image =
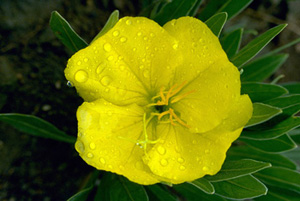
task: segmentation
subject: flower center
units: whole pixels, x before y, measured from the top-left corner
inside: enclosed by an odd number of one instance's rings
[[[178,95],[178,94],[182,89],[185,86],[186,82],[183,82],[181,85],[177,86],[177,84],[174,85],[167,91],[166,92],[163,86],[160,90],[159,95],[153,97],[152,100],[157,102],[155,103],[148,104],[147,107],[151,107],[154,106],[154,107],[157,112],[155,112],[151,113],[151,116],[157,116],[160,123],[170,123],[173,125],[178,125],[174,122],[177,122],[183,126],[189,128],[190,126],[180,119],[178,115],[171,106],[171,104],[176,103],[190,94],[194,92],[194,90]],[[166,121],[161,121],[161,119],[165,116],[169,116],[169,119]]]

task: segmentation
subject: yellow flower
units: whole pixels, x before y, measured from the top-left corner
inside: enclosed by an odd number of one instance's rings
[[[77,110],[78,126],[78,138],[75,146],[81,157],[90,165],[98,169],[112,172],[123,175],[133,182],[146,185],[162,182],[166,182],[176,184],[197,179],[207,174],[212,175],[219,171],[226,157],[226,152],[234,140],[238,138],[244,126],[252,115],[252,103],[247,95],[240,95],[240,74],[236,67],[229,61],[218,40],[205,24],[195,18],[185,17],[170,21],[162,27],[153,21],[142,17],[124,17],[111,30],[84,49],[79,51],[69,60],[65,73],[66,77],[76,88],[78,92],[85,102]]]

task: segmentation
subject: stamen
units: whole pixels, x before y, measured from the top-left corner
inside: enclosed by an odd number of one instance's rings
[[[197,90],[193,90],[188,92],[187,92],[183,94],[180,96],[175,97],[172,101],[171,99],[171,103],[173,103],[177,102],[182,99],[189,95],[190,94],[195,92]]]

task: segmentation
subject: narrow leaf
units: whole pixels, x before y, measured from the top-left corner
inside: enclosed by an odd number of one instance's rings
[[[275,125],[269,125],[269,128],[267,128],[264,130],[262,130],[262,126],[258,125],[258,127],[257,128],[253,127],[250,128],[254,130],[244,130],[242,133],[242,134],[241,138],[245,139],[264,140],[269,139],[273,139],[278,137],[282,135],[299,126],[300,126],[300,118],[298,117],[290,117],[282,121]]]
[[[262,151],[270,152],[273,153],[277,153],[291,150],[297,147],[297,146],[290,136],[286,134],[283,135],[277,138],[268,140],[257,140],[243,139],[241,140],[245,142],[249,145]]]
[[[189,183],[182,183],[184,184],[174,185],[173,188],[174,189],[178,192],[188,201],[200,201],[198,200],[205,201],[226,201],[226,199],[214,194],[208,194],[204,192],[198,188],[193,185],[192,185]]]
[[[218,38],[224,26],[227,19],[227,13],[223,12],[221,13],[219,13],[215,15],[208,19],[205,23]]]
[[[300,94],[300,82],[289,82],[291,83],[286,83],[282,84],[283,87],[287,89],[290,94]]]
[[[237,53],[240,47],[241,39],[242,39],[243,29],[237,29],[222,37],[220,41],[222,46],[228,57],[230,59]]]
[[[147,191],[153,194],[154,198],[153,200],[162,201],[174,201],[178,200],[173,196],[174,195],[164,189],[159,185],[149,185],[151,186],[146,186]],[[149,196],[149,193],[148,194]]]
[[[267,195],[256,198],[254,199],[257,201],[299,201],[300,194],[296,192],[280,188],[275,187],[270,185],[267,185],[268,191]]]
[[[213,185],[207,180],[203,178],[202,178],[195,180],[191,182],[187,182],[193,185],[203,191],[208,194],[214,194],[215,191]]]
[[[205,21],[218,12],[219,9],[224,5],[224,1],[222,0],[223,1],[217,0],[212,0],[208,1],[203,9],[198,16],[199,19],[203,21]],[[229,0],[225,0],[227,1]]]
[[[202,0],[197,0],[193,7],[190,11],[188,15],[189,16],[195,16],[197,13],[199,9],[202,2]]]
[[[216,175],[212,176],[205,176],[205,180],[206,179],[211,182],[223,181],[232,179],[250,174],[261,170],[272,166],[270,165],[272,164],[259,161],[257,161],[249,159],[241,159],[243,160],[231,161],[227,161],[223,164],[222,168]]]
[[[241,86],[241,94],[248,94],[252,102],[260,102],[265,101],[276,98],[283,95],[288,93],[288,91],[284,88],[278,85],[262,83],[248,82],[244,82]]]
[[[30,115],[19,114],[13,113],[10,113],[6,114],[0,114],[0,121],[6,122],[7,123],[11,125],[20,131],[23,132],[39,137],[48,138],[52,139],[69,143],[75,143],[76,139],[75,137],[67,135],[62,131],[57,128],[53,125],[46,121],[34,116]]]
[[[154,18],[153,20],[157,22],[158,24],[163,25],[167,22],[173,20],[171,19],[176,19],[183,16],[187,16],[192,11],[194,7],[198,2],[197,0],[184,0],[186,1],[178,0],[173,0],[165,6],[161,10]]]
[[[295,94],[297,95],[289,95],[282,97],[278,97],[278,98],[266,101],[263,102],[266,104],[271,105],[275,107],[278,107],[283,109],[290,106],[295,105],[300,103],[300,94]]]
[[[97,39],[102,36],[115,26],[116,22],[117,23],[119,19],[119,11],[117,10],[115,10],[110,16],[106,23],[102,29],[96,36],[92,41],[91,43],[95,41]]]
[[[251,59],[263,49],[273,38],[277,35],[287,26],[286,24],[282,24],[270,29],[256,38],[250,42],[240,51],[234,56],[231,60],[236,66],[240,68],[240,67]]]
[[[298,192],[300,192],[300,174],[299,172],[283,168],[276,167],[272,167],[272,168],[267,169],[257,173],[254,175],[263,181],[267,184],[268,184],[282,188],[289,189],[287,190],[292,190]]]
[[[220,8],[219,12],[227,12],[228,14],[228,20],[232,18],[244,10],[253,0],[229,0]]]
[[[282,110],[278,108],[268,105],[261,103],[254,103],[253,106],[253,114],[251,118],[246,125],[245,128],[253,126],[264,122],[267,121],[277,115],[283,112],[282,111]]]
[[[248,176],[239,177],[234,179],[218,182],[214,182],[213,184],[215,188],[216,192],[216,194],[220,195],[226,198],[235,199],[248,199],[257,197],[262,195],[266,195],[267,193],[267,189],[265,185],[255,178],[253,176],[247,175]]]
[[[263,81],[268,78],[275,72],[279,69],[282,64],[287,60],[288,56],[288,54],[279,54],[277,55],[273,55],[265,56],[251,62],[252,63],[246,64],[243,68],[244,72],[241,76],[241,81],[243,82],[250,81],[254,82],[259,81]]]
[[[285,157],[281,155],[277,154],[270,154],[256,150],[247,146],[241,146],[237,147],[233,147],[228,150],[227,157],[228,160],[234,160],[243,159],[247,158],[265,162],[270,163],[274,166],[285,167],[285,168],[296,169],[296,165],[292,161]]]
[[[53,11],[51,15],[50,22],[50,26],[55,35],[59,38],[64,45],[72,51],[75,52],[79,51],[81,49],[85,48],[88,44],[74,31],[70,25],[57,11]]]

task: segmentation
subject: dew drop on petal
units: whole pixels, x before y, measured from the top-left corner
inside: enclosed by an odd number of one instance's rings
[[[92,153],[88,153],[87,156],[88,158],[92,158],[93,156],[93,154]]]
[[[114,167],[112,165],[108,165],[108,168],[111,169]]]
[[[140,36],[142,35],[142,32],[138,32],[137,35]]]
[[[117,37],[120,33],[119,34],[119,30],[118,32],[117,30],[113,32],[113,36]]]
[[[111,56],[107,57],[108,62],[109,61],[112,61],[114,57],[112,56]]]
[[[88,76],[87,72],[83,70],[80,70],[76,72],[75,75],[74,79],[78,82],[82,83],[87,81],[88,80]]]
[[[162,159],[160,162],[161,165],[163,166],[167,166],[168,165],[168,161],[166,159]]]
[[[68,81],[67,84],[68,87],[74,87],[73,83],[70,81]]]
[[[148,37],[145,36],[143,39],[146,41],[147,39],[148,41]]]
[[[185,166],[181,165],[179,168],[181,171],[182,169],[182,171],[186,169]]]
[[[110,52],[112,47],[111,46],[109,43],[105,43],[103,47],[103,48],[106,52]]]
[[[121,37],[120,39],[120,43],[121,42],[123,43],[127,41],[127,38],[125,37]]]
[[[162,155],[164,155],[166,152],[165,148],[161,146],[158,146],[157,148],[157,152]]]
[[[81,153],[85,151],[85,147],[83,143],[79,140],[78,139],[75,145],[76,149]]]
[[[209,148],[208,150],[207,148],[205,151],[205,154],[209,154],[210,152]]]
[[[81,65],[81,63],[83,62],[79,61],[78,60],[77,65]]]
[[[101,80],[101,84],[104,86],[108,86],[110,84],[111,80],[109,76],[104,76]]]
[[[180,163],[183,163],[184,161],[184,159],[180,157],[176,160]]]
[[[141,70],[144,69],[144,65],[140,65],[139,67]]]
[[[124,65],[120,65],[120,69],[122,72],[125,68],[125,66]]]
[[[177,43],[172,46],[174,50],[175,48],[175,51],[178,47],[178,44]]]
[[[89,147],[92,149],[95,149],[96,146],[95,143],[90,143]]]
[[[103,164],[107,163],[106,162],[104,158],[100,158],[99,161]]]
[[[145,78],[149,78],[150,74],[148,70],[145,70],[143,74]]]
[[[133,24],[132,23],[132,21],[130,20],[126,20],[126,24],[129,25]]]
[[[210,169],[206,166],[205,166],[201,169],[204,171],[208,171]]]

